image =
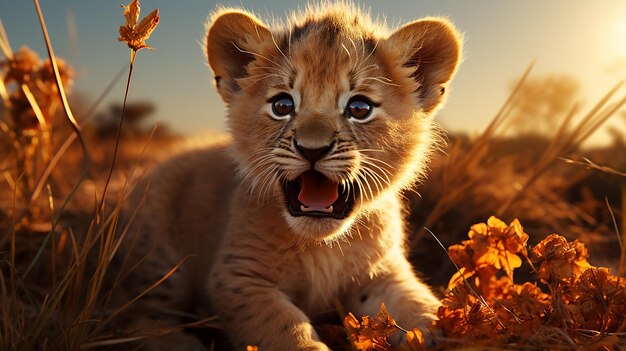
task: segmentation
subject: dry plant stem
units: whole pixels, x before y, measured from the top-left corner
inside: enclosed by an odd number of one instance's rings
[[[622,177],[626,177],[626,173],[622,172],[606,166],[599,165],[587,158],[583,157],[584,162],[576,161],[570,159],[564,158],[559,158],[567,163],[585,166],[588,169],[594,169],[608,174],[620,176]]]
[[[130,56],[130,64],[122,108],[122,112],[116,134],[116,139],[112,161],[104,188],[102,196],[96,217],[97,224],[101,219],[101,215],[104,211],[105,204],[108,187],[113,173],[117,157],[121,134],[125,112],[126,104],[132,76],[136,54],[136,50],[131,49]]]
[[[75,134],[77,135],[83,150],[83,171],[78,181],[59,209],[59,214],[53,217],[52,223],[50,231],[42,243],[30,264],[24,273],[22,279],[27,276],[41,255],[50,238],[54,232],[60,215],[67,205],[86,177],[89,170],[90,161],[89,156],[89,152],[79,126],[75,119],[67,99],[59,71],[59,67],[56,60],[44,18],[38,0],[33,0],[37,14],[48,52],[48,56],[52,67],[59,97],[63,105],[63,110]],[[13,218],[9,230],[27,213],[27,209],[21,211],[18,215]],[[1,245],[7,235],[0,242]]]
[[[460,275],[464,283],[475,297],[479,300],[481,304],[490,311],[498,323],[502,328],[506,330],[506,328],[502,321],[500,320],[495,312],[488,304],[484,297],[477,292],[475,290],[467,280],[463,274]],[[447,250],[443,244],[431,230],[424,226],[424,230],[430,234],[436,241],[439,245],[446,253],[448,257],[457,270],[457,272],[461,273],[459,266],[454,261],[448,250]]]
[[[0,49],[8,59],[13,57],[13,53],[11,47],[2,21],[0,19]]]
[[[49,208],[51,217],[54,216],[54,211],[55,209],[54,204],[54,200],[51,187],[48,183],[47,185],[48,199]],[[56,286],[57,275],[56,272],[56,255],[52,254],[51,257],[51,264],[52,282],[52,286]],[[53,253],[56,252],[56,241],[52,235],[51,242],[51,250]]]
[[[70,134],[63,144],[58,149],[48,164],[41,176],[35,188],[31,197],[31,202],[35,200],[43,189],[44,185],[61,158],[77,138],[77,134]],[[95,101],[84,114],[88,118],[83,118],[81,121],[83,122],[90,117],[96,109],[113,88],[122,75],[126,67],[124,64],[124,68],[120,70]]]
[[[92,239],[94,244],[99,238],[101,245],[99,251],[100,253],[96,271],[90,283],[88,298],[79,317],[73,323],[83,329],[83,333],[79,334],[80,331],[76,331],[75,335],[80,337],[72,338],[79,341],[73,347],[79,347],[81,340],[89,339],[93,335],[98,335],[104,323],[100,323],[86,332],[82,326],[94,319],[102,320],[106,319],[105,309],[101,309],[100,315],[94,318],[94,311],[96,306],[108,306],[112,291],[118,286],[119,272],[110,291],[102,295],[101,291],[103,286],[104,276],[111,261],[116,254],[129,229],[128,225],[123,229],[119,235],[120,230],[117,230],[117,222],[121,208],[121,204],[125,203],[125,195],[127,191],[128,182],[120,192],[117,208],[108,217],[104,225],[98,227],[100,232],[108,228],[107,234],[102,241],[102,234],[96,236]],[[139,160],[142,159],[148,146],[149,141],[144,147],[140,156],[127,178],[131,180],[139,164]],[[139,205],[133,213],[128,224],[133,222],[141,205]],[[152,138],[156,127],[150,136],[149,142]],[[124,258],[124,263],[126,262],[126,258]]]
[[[77,258],[70,265],[65,274],[57,286],[49,293],[41,304],[33,302],[33,305],[40,305],[39,312],[36,319],[32,325],[33,332],[29,335],[29,339],[24,349],[33,349],[34,343],[39,339],[40,334],[49,326],[48,322],[59,310],[61,303],[66,302],[73,304],[77,304],[82,298],[81,290],[82,284],[80,284],[84,275],[84,271],[87,257],[98,240],[100,238],[105,235],[103,231],[109,222],[114,220],[113,213],[104,226],[100,226],[98,234],[79,248],[73,236],[71,237]],[[76,331],[94,320],[88,319],[82,319],[77,323],[73,323],[71,328],[61,335],[57,344],[65,344],[69,340],[74,343],[80,343],[81,330]],[[69,332],[73,337],[67,338],[64,334]],[[76,349],[76,347],[70,347],[70,349]],[[90,227],[90,232],[94,228]]]
[[[567,129],[570,124],[573,117],[575,116],[579,109],[579,104],[575,103],[570,110],[570,111],[565,117],[555,135],[552,139],[546,150],[539,161],[540,164],[545,159],[546,155],[551,154],[558,148],[561,141],[561,136],[567,134]]]
[[[69,290],[69,296],[63,300],[73,304],[71,309],[81,311],[70,323],[72,327],[64,332],[58,339],[58,344],[65,343],[68,339],[72,344],[70,349],[77,349],[81,347],[82,343],[93,338],[99,334],[104,323],[94,323],[106,319],[106,307],[109,301],[110,293],[102,294],[104,278],[110,263],[127,231],[128,227],[124,228],[121,235],[117,236],[117,222],[121,209],[121,205],[124,201],[124,196],[120,195],[117,207],[109,214],[101,225],[97,225],[92,221],[80,253],[76,250],[77,246],[72,234],[71,238],[75,254],[75,259],[70,269],[73,280],[68,283],[74,286],[83,286],[84,268],[87,257],[98,242],[100,243],[98,260],[95,273],[91,276],[87,294],[81,293],[81,289]],[[139,161],[138,160],[129,177],[130,179],[135,171]],[[140,157],[144,155],[147,145],[146,145]],[[126,191],[125,187],[122,193]],[[96,233],[92,234],[95,229]],[[116,284],[111,289],[115,288]]]
[[[73,344],[72,349],[77,349],[82,341],[87,339],[90,329],[89,325],[93,320],[92,316],[97,306],[97,301],[99,297],[110,262],[109,258],[112,254],[111,251],[115,244],[115,236],[117,229],[117,221],[119,217],[119,205],[112,215],[112,222],[107,228],[106,234],[99,235],[100,240],[99,257],[97,262],[95,271],[90,280],[84,303],[81,307],[81,311],[72,324],[76,327],[70,331],[70,339]]]
[[[53,70],[59,96],[62,103],[65,114],[80,142],[83,150],[83,167],[84,165],[83,175],[78,183],[80,184],[86,175],[90,165],[90,158],[87,146],[82,135],[81,129],[74,117],[68,102],[63,84],[61,80],[57,62],[53,50],[43,15],[38,0],[34,0],[39,19],[43,33],[49,57]]]
[[[58,93],[63,106],[63,109],[72,128],[79,139],[83,152],[83,170],[79,179],[60,207],[57,215],[53,217],[50,231],[47,236],[43,241],[39,249],[35,255],[29,266],[24,273],[22,279],[27,276],[41,255],[50,238],[55,231],[56,225],[60,216],[71,199],[86,177],[88,173],[90,165],[90,158],[86,143],[84,139],[79,125],[74,117],[68,102],[60,75],[55,55],[51,43],[43,15],[38,0],[34,0],[35,5],[42,30],[45,41],[48,54],[53,70]],[[9,231],[28,211],[24,210],[14,217],[9,227]],[[1,246],[6,236],[0,242]]]
[[[99,328],[111,322],[118,315],[155,288],[162,284],[166,280],[179,269],[182,264],[192,256],[186,256],[181,260],[168,272],[161,278],[156,282],[132,299],[122,306],[116,310],[105,320],[100,323]]]
[[[82,134],[81,129],[76,120],[70,107],[60,75],[58,66],[47,29],[40,5],[38,0],[34,0],[34,2],[44,37],[48,54],[53,71],[59,97],[62,103],[63,109],[71,126],[78,138],[83,152],[83,170],[77,182],[64,201],[59,209],[59,213],[53,219],[49,236],[54,232],[59,217],[79,187],[87,176],[90,166],[90,155],[85,141]]]
[[[49,159],[49,155],[51,146],[50,133],[50,129],[46,121],[42,111],[35,99],[35,98],[27,84],[22,84],[21,88],[31,107],[34,113],[41,128],[43,145],[44,145],[44,151],[43,155],[45,160]]]
[[[5,107],[10,108],[12,107],[12,104],[10,99],[9,98],[9,94],[4,81],[0,79],[0,98],[2,99],[5,106]]]
[[[2,133],[1,135],[5,137],[8,142],[11,146],[13,150],[16,154],[19,153],[20,146],[16,139],[13,131],[9,127],[6,123],[0,121],[0,130]],[[8,92],[4,81],[0,78],[0,97],[3,102],[3,107],[10,109],[12,106],[11,100],[9,98]],[[0,113],[4,113],[4,111],[0,111]],[[0,29],[1,27],[1,21],[0,23]]]

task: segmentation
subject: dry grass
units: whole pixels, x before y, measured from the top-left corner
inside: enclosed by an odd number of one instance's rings
[[[596,165],[596,173],[562,160],[565,159],[584,159],[586,151],[579,146],[607,120],[625,105],[626,97],[614,98],[622,83],[612,89],[586,113],[579,117],[577,103],[561,117],[561,122],[555,134],[549,136],[529,135],[506,136],[501,134],[515,105],[516,94],[528,76],[529,70],[522,77],[510,97],[485,131],[473,140],[459,135],[452,139],[445,154],[435,160],[428,181],[418,190],[421,195],[407,194],[413,210],[410,217],[415,233],[411,241],[416,265],[426,271],[428,267],[441,267],[440,271],[429,274],[437,285],[444,285],[453,268],[450,262],[431,256],[438,245],[427,232],[427,228],[438,234],[446,246],[460,242],[471,225],[483,221],[493,214],[506,218],[517,217],[525,224],[532,238],[538,243],[547,233],[558,232],[585,241],[597,255],[598,265],[614,266],[620,251],[614,249],[618,239],[610,217],[611,210],[623,218],[620,208],[623,179],[618,173]],[[606,149],[588,151],[601,163],[612,161],[617,168],[626,168],[626,160],[619,161],[617,155],[623,154],[626,149],[623,145],[617,144]],[[604,203],[607,196],[609,207]]]
[[[133,180],[160,156],[159,147],[170,145],[172,139],[147,135],[131,140],[98,138],[91,118],[98,105],[125,71],[120,72],[92,105],[75,118],[67,98],[72,78],[71,66],[54,55],[42,16],[39,16],[50,57],[42,60],[26,47],[14,52],[0,22],[0,49],[4,57],[0,62],[0,266],[0,350],[45,349],[49,350],[105,347],[116,348],[139,343],[177,330],[213,326],[212,316],[195,316],[190,323],[166,329],[115,331],[116,319],[147,291],[119,305],[112,305],[111,295],[125,272],[111,272],[111,263],[126,232],[120,225],[120,211]],[[591,254],[590,264],[612,267],[618,278],[624,275],[624,249],[617,233],[617,223],[626,223],[624,212],[626,160],[613,155],[626,155],[626,144],[616,144],[611,149],[590,151],[587,159],[580,145],[609,118],[624,107],[626,97],[617,97],[620,83],[586,113],[581,114],[576,103],[561,116],[556,132],[549,137],[506,134],[515,128],[511,120],[532,67],[528,68],[513,90],[509,98],[484,132],[475,138],[453,135],[445,154],[435,160],[429,180],[419,190],[421,196],[406,194],[412,209],[410,221],[414,229],[411,244],[412,261],[436,286],[445,287],[456,269],[428,231],[432,230],[446,247],[461,242],[472,224],[481,222],[493,214],[503,218],[520,218],[533,245],[549,233],[558,232],[586,243]],[[591,345],[603,335],[621,340],[624,324],[611,335],[604,330],[578,330],[577,339],[573,340],[566,327],[553,329],[548,338],[554,348],[576,348],[579,344]],[[329,344],[345,346],[345,334],[334,326],[320,326],[320,334],[328,334]],[[516,273],[516,279],[539,281],[527,266]],[[524,348],[508,339],[500,339],[499,347]],[[457,346],[471,346],[469,342],[456,335]],[[150,160],[143,156],[149,142],[153,156]],[[176,266],[150,288],[157,286],[176,270]],[[136,53],[133,49],[127,88]],[[595,349],[613,349],[607,345],[595,344]],[[468,332],[477,335],[483,323]],[[141,37],[137,44],[145,45],[145,38]],[[99,176],[108,173],[110,181]]]
[[[129,184],[125,179],[132,178],[137,166],[136,161],[121,163],[126,166],[113,182],[96,177],[104,169],[110,170],[110,178],[113,174],[113,166],[105,166],[107,159],[114,165],[121,134],[115,139],[113,155],[102,150],[110,150],[111,142],[98,142],[98,156],[93,163],[87,148],[89,133],[84,133],[76,120],[68,101],[66,91],[71,85],[72,71],[69,65],[55,56],[39,6],[35,1],[49,55],[48,60],[41,60],[26,46],[14,54],[4,30],[0,31],[0,46],[4,57],[0,82],[2,147],[0,152],[3,156],[2,172],[5,182],[0,189],[4,195],[0,210],[0,308],[1,312],[0,350],[75,349],[105,345],[116,345],[149,338],[184,328],[208,324],[212,319],[204,319],[168,330],[132,331],[123,337],[110,333],[116,317],[143,294],[120,306],[111,305],[110,299],[118,277],[112,277],[109,269],[127,230],[118,227],[121,209]],[[111,84],[83,117],[87,120],[110,89]],[[97,207],[95,201],[99,189],[107,189],[112,188],[110,197],[102,190],[101,205]],[[66,172],[82,162],[82,172]],[[127,89],[129,84],[136,51],[133,51]],[[172,267],[172,271],[154,284],[159,284],[179,267]],[[80,140],[80,149],[72,148],[74,140]],[[64,117],[69,123],[65,125],[57,123]],[[104,212],[104,203],[110,203],[108,211]]]

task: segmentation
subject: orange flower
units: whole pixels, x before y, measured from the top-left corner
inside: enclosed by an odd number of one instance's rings
[[[436,327],[443,331],[444,335],[456,338],[463,337],[469,339],[486,339],[490,337],[497,337],[499,334],[499,329],[494,322],[495,321],[493,313],[478,300],[472,304],[466,306],[461,309],[448,309],[441,306],[437,313],[439,318],[435,323]]]
[[[477,292],[491,304],[489,305],[494,305],[492,302],[496,300],[502,300],[507,298],[509,290],[510,290],[514,282],[507,276],[503,276],[499,278],[496,278],[496,269],[492,267],[483,269],[478,272],[477,283]]]
[[[568,308],[577,327],[594,330],[605,331],[615,330],[626,321],[626,283],[623,278],[618,281],[616,276],[611,275],[609,268],[601,268],[592,267],[585,270],[576,282],[569,294],[571,300]]]
[[[551,297],[541,291],[541,289],[534,284],[526,282],[521,285],[513,285],[511,290],[509,300],[506,301],[510,303],[510,309],[516,317],[522,320],[537,319],[545,315],[550,310],[551,302]]]
[[[474,252],[471,246],[471,241],[467,240],[462,242],[462,245],[453,245],[448,248],[448,253],[453,261],[459,268],[459,270],[455,272],[449,281],[448,289],[451,289],[458,284],[463,282],[463,280],[468,279],[476,273],[476,266],[473,258],[474,256]]]
[[[140,4],[138,0],[134,0],[127,6],[121,5],[124,9],[124,16],[126,21],[125,25],[119,27],[119,31],[120,37],[117,39],[126,43],[132,50],[136,52],[144,48],[153,49],[145,43],[146,41],[159,23],[158,9],[155,10],[147,16],[137,25],[140,12]]]
[[[472,226],[468,234],[469,240],[463,241],[461,245],[454,245],[449,248],[449,253],[452,259],[460,268],[450,279],[448,287],[450,288],[462,281],[476,275],[475,281],[476,285],[485,284],[493,279],[500,269],[512,280],[513,270],[521,266],[522,261],[518,254],[527,257],[526,244],[529,236],[525,233],[517,218],[508,225],[493,216],[488,219],[487,223],[480,223]]]
[[[563,237],[556,234],[552,234],[531,249],[535,257],[534,262],[541,263],[538,273],[540,278],[545,282],[549,282],[574,278],[580,275],[582,271],[590,266],[586,259],[588,255],[587,250],[581,242],[577,241],[570,243]]]
[[[405,345],[404,343],[399,349],[399,351],[425,351],[425,342],[423,334],[419,328],[415,328],[407,333],[406,337],[407,341]]]
[[[25,46],[24,46],[14,53],[13,58],[3,63],[3,65],[8,66],[8,71],[5,77],[6,82],[14,81],[19,84],[28,83],[36,72],[40,64],[40,59],[36,52]]]
[[[578,240],[573,241],[575,242],[569,244],[574,248],[576,253],[576,257],[573,263],[573,271],[576,276],[580,276],[586,269],[592,267],[587,260],[587,257],[589,257],[588,251],[584,244]]]
[[[476,301],[471,307],[467,314],[467,323],[470,328],[471,333],[477,338],[482,338],[489,335],[497,335],[497,330],[496,326],[494,322],[494,314],[479,301]]]
[[[493,266],[498,269],[502,269],[511,278],[513,269],[520,267],[522,262],[518,254],[526,255],[526,243],[528,239],[528,235],[524,233],[519,221],[516,219],[508,226],[503,222],[492,215],[488,220],[486,225],[483,223],[473,226],[468,234],[469,238],[474,242],[474,249],[475,253],[474,260],[478,268],[486,266]]]
[[[448,292],[437,312],[438,320],[435,321],[435,327],[443,331],[444,335],[455,337],[470,335],[478,337],[488,335],[494,331],[492,323],[493,315],[490,311],[483,307],[481,301],[471,294],[469,288],[464,284],[459,284]]]
[[[463,241],[461,245],[453,245],[448,248],[448,252],[453,262],[461,268],[470,268],[473,270],[474,266],[473,255],[474,253],[470,246],[470,241]]]
[[[375,318],[371,319],[367,316],[363,316],[361,324],[358,320],[351,312],[344,318],[344,327],[346,328],[348,336],[355,348],[359,351],[368,351],[372,350],[379,351],[389,351],[391,346],[387,341],[388,337],[399,330],[393,318],[388,313],[384,304],[381,304],[380,310]]]
[[[463,284],[459,284],[454,287],[447,293],[445,298],[441,301],[442,305],[442,308],[451,310],[458,309],[462,309],[472,304],[476,301],[476,297],[471,294],[469,289],[467,285]],[[438,317],[441,318],[441,316]]]
[[[513,281],[513,270],[521,264],[520,256],[528,258],[526,246],[528,236],[516,219],[508,225],[492,216],[487,222],[473,225],[468,234],[470,239],[449,248],[449,255],[459,268],[450,281],[448,290],[438,310],[434,327],[447,337],[437,349],[455,349],[459,347],[493,346],[497,349],[514,345],[521,348],[549,347],[565,337],[573,348],[615,350],[623,348],[623,338],[615,337],[626,328],[626,281],[610,274],[609,269],[592,267],[587,260],[588,252],[583,243],[579,241],[568,242],[565,238],[555,234],[550,235],[532,249],[533,261],[539,263],[538,274],[541,280],[549,285],[551,295],[544,293],[536,284],[528,282],[516,286]],[[469,284],[462,281],[464,276]]]

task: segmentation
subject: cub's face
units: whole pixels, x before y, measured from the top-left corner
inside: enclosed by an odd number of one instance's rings
[[[287,222],[296,234],[317,241],[335,239],[347,230],[361,212],[366,211],[379,199],[410,185],[422,174],[435,134],[431,115],[442,101],[446,85],[456,70],[460,52],[458,36],[453,27],[443,20],[429,19],[410,23],[389,36],[356,9],[336,4],[326,9],[314,9],[299,17],[305,18],[282,29],[269,30],[251,14],[239,11],[225,11],[215,16],[209,28],[207,50],[210,65],[214,72],[217,89],[228,106],[229,124],[233,135],[235,156],[239,162],[242,179],[252,198],[265,203],[279,203]]]

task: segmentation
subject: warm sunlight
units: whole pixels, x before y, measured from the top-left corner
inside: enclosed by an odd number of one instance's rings
[[[626,168],[626,0],[501,1],[329,0],[191,0],[182,5],[170,0],[77,1],[73,0],[0,0],[0,351],[47,350],[345,351],[528,350],[626,350]]]
[[[615,46],[617,53],[621,56],[626,57],[626,13],[623,13],[618,19],[614,27],[615,28],[614,32],[614,36],[612,42]]]

